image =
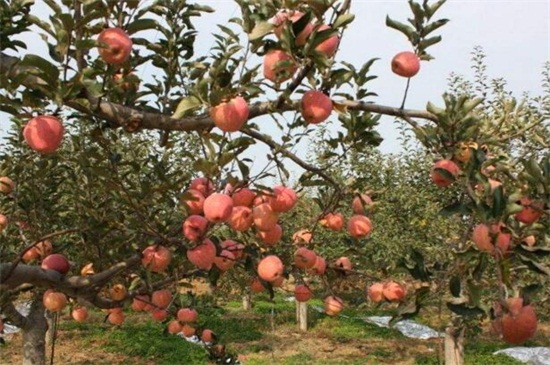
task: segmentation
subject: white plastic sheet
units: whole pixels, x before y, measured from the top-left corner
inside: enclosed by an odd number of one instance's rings
[[[550,347],[516,347],[500,350],[495,352],[494,355],[503,354],[507,355],[519,361],[533,365],[550,365]]]

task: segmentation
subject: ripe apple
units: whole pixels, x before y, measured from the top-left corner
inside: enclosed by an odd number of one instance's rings
[[[62,274],[66,274],[69,270],[70,266],[69,262],[65,256],[60,254],[51,254],[44,258],[42,262],[41,267],[46,270],[54,270]]]
[[[206,343],[211,343],[215,341],[216,337],[216,336],[213,331],[212,331],[208,329],[204,329],[201,335],[201,340]]]
[[[168,311],[164,309],[153,309],[151,313],[152,319],[155,321],[161,322],[165,320],[168,316]]]
[[[172,299],[172,295],[170,291],[165,289],[161,290],[158,290],[153,292],[151,296],[151,303],[158,307],[159,308],[163,309],[167,308],[170,303]]]
[[[373,283],[368,289],[368,296],[370,300],[376,303],[377,303],[381,302],[384,298],[383,292],[384,288],[384,284],[382,283]]]
[[[270,245],[274,245],[279,242],[281,238],[283,233],[282,228],[279,224],[276,224],[271,230],[265,231],[258,231],[257,235],[261,240],[264,244]]]
[[[133,299],[131,307],[134,311],[144,311],[147,305],[150,300],[149,296],[145,295],[138,295]]]
[[[5,176],[1,176],[0,179],[0,193],[5,194],[10,194],[13,190],[15,186],[15,183],[9,177]]]
[[[50,240],[45,240],[37,243],[35,247],[39,256],[43,258],[49,255],[53,252],[53,246]]]
[[[238,96],[226,102],[223,102],[215,106],[210,108],[210,115],[217,127],[225,132],[232,132],[239,131],[248,119],[249,113],[249,107],[247,101],[242,97]]]
[[[406,289],[400,284],[393,281],[388,281],[390,282],[385,283],[383,287],[383,294],[385,298],[389,301],[402,301],[406,294]]]
[[[107,318],[107,319],[111,324],[116,325],[121,325],[124,321],[124,315],[121,309],[122,308],[112,308],[117,310],[111,310]]]
[[[67,302],[67,297],[62,293],[51,290],[47,290],[43,296],[43,301],[44,307],[48,310],[52,312],[58,312],[62,310],[66,306]]]
[[[28,121],[23,130],[23,135],[25,140],[31,149],[42,154],[47,154],[55,152],[59,147],[63,138],[64,128],[58,117],[47,115],[40,115]]]
[[[349,258],[347,257],[339,257],[335,262],[335,266],[341,269],[346,273],[346,272],[351,270],[352,268],[352,264]]]
[[[184,194],[189,198],[182,199],[181,202],[185,207],[189,214],[194,215],[198,215],[203,213],[203,206],[205,199],[204,195],[199,191],[195,189],[190,189]]]
[[[497,314],[496,325],[495,327],[501,331],[504,341],[510,344],[517,345],[521,344],[534,336],[537,329],[537,317],[532,305],[523,306],[523,298],[508,298],[506,303],[508,307],[508,311],[504,314],[500,313]]]
[[[141,253],[143,254],[142,261],[142,265],[146,268],[153,272],[162,272],[166,270],[171,261],[172,257],[171,251],[167,248],[163,246],[159,245],[150,245]]]
[[[326,57],[330,58],[335,54],[339,44],[340,39],[339,39],[338,35],[333,35],[319,44],[315,49],[318,52],[322,53]],[[318,32],[327,31],[325,30],[333,29],[329,26],[325,24],[318,27]]]
[[[71,315],[74,320],[78,322],[84,322],[88,317],[88,312],[86,307],[77,307],[72,310]]]
[[[394,56],[391,62],[391,68],[394,73],[400,76],[409,78],[415,76],[418,72],[420,68],[420,59],[415,53],[408,51],[398,53]]]
[[[40,256],[40,255],[36,247],[32,247],[23,254],[22,258],[23,262],[28,263],[33,262],[31,261],[37,260]]]
[[[224,222],[228,220],[231,215],[233,208],[233,201],[230,196],[225,194],[219,193],[213,193],[205,199],[203,207],[205,217],[211,222],[215,223]]]
[[[270,282],[274,281],[283,275],[284,267],[283,263],[278,257],[274,255],[270,255],[262,259],[258,265],[257,269],[259,277],[264,280]]]
[[[257,293],[265,291],[265,287],[262,284],[258,278],[254,278],[251,283],[250,286],[252,292]]]
[[[274,32],[276,36],[280,39],[283,28],[285,22],[288,21],[295,23],[301,19],[304,15],[304,13],[297,11],[288,12],[284,11],[280,11],[271,20],[275,27]],[[295,42],[296,46],[302,46],[306,44],[307,39],[312,32],[314,28],[313,23],[308,23],[300,33],[296,35]]]
[[[200,240],[204,236],[207,231],[208,227],[208,220],[202,216],[198,215],[190,215],[184,222],[182,227],[183,233],[186,238],[191,241],[195,241]]]
[[[222,250],[227,250],[233,254],[236,260],[237,260],[243,257],[244,251],[245,246],[244,245],[233,240],[225,240],[220,243],[220,248],[221,246]]]
[[[472,232],[472,240],[477,247],[480,251],[491,252],[495,249],[491,239],[489,226],[482,223],[475,226]]]
[[[167,328],[168,333],[172,334],[176,334],[182,331],[182,325],[176,320],[172,320],[168,323]]]
[[[226,223],[234,230],[239,231],[245,231],[249,229],[252,225],[254,220],[253,216],[252,209],[246,206],[234,206],[230,217]]]
[[[272,206],[268,203],[263,203],[256,206],[252,209],[254,224],[258,230],[268,231],[274,228],[278,221],[278,213],[273,210]]]
[[[177,311],[177,312],[176,316],[178,320],[179,321],[183,322],[192,323],[196,322],[198,318],[198,314],[196,310],[191,308],[182,308]]]
[[[335,231],[339,231],[343,229],[345,223],[344,216],[340,213],[333,213],[329,212],[319,221],[321,225],[327,228]]]
[[[283,186],[275,186],[273,189],[273,196],[270,200],[270,204],[273,210],[278,213],[282,212],[286,212],[292,209],[295,205],[298,199],[296,192],[291,188]]]
[[[191,249],[187,249],[187,257],[191,263],[193,263],[197,268],[206,270],[210,270],[214,262],[216,255],[216,248],[212,241],[208,239],[203,239],[202,243]]]
[[[241,188],[239,188],[236,190],[232,192],[231,196],[233,200],[233,205],[234,207],[241,206],[252,207],[254,199],[256,198],[256,194],[250,189],[245,187]]]
[[[109,290],[110,298],[116,301],[121,301],[125,299],[127,294],[127,291],[124,285],[120,284],[116,284]]]
[[[306,285],[300,284],[296,286],[294,291],[295,297],[295,299],[299,302],[306,302],[310,300],[313,296],[313,294],[311,290]]]
[[[0,234],[8,225],[9,221],[6,215],[2,214],[0,214]]]
[[[197,190],[202,193],[204,197],[208,197],[210,195],[214,192],[214,186],[211,180],[207,178],[203,177],[199,177],[192,180],[190,183],[189,189],[193,189]]]
[[[227,271],[228,270],[232,267],[234,266],[236,260],[234,254],[231,252],[227,250],[222,250],[219,255],[214,258],[214,263],[219,270],[223,272]]]
[[[539,202],[532,201],[532,200],[525,197],[520,199],[520,203],[523,207],[523,210],[515,214],[515,217],[517,221],[524,223],[529,225],[534,223],[542,216],[543,212],[543,204]]]
[[[348,231],[351,236],[355,238],[359,238],[368,236],[372,230],[372,223],[369,218],[363,215],[353,215],[348,222]]]
[[[361,194],[355,196],[352,201],[352,209],[354,213],[355,214],[359,214],[363,215],[373,207],[373,202],[370,196],[366,194]]]
[[[195,335],[196,331],[193,327],[187,324],[184,324],[181,331],[185,337],[191,337]]]
[[[314,264],[312,268],[308,270],[308,273],[315,275],[321,276],[325,274],[326,268],[326,261],[323,257],[319,256],[317,256]]]
[[[455,180],[460,171],[460,169],[457,164],[450,160],[438,160],[434,165],[432,169],[431,176],[432,181],[439,187],[446,187],[452,184]],[[444,170],[448,173],[445,174],[438,171],[440,169]]]
[[[334,316],[341,312],[344,306],[343,300],[338,297],[334,296],[327,296],[324,301],[324,309],[326,314],[330,316]]]
[[[279,50],[271,50],[264,56],[263,69],[264,77],[269,80],[276,83],[280,83],[290,79],[297,70],[297,66],[294,60],[290,55],[283,51]]]
[[[307,124],[318,124],[322,122],[327,119],[330,115],[332,111],[333,107],[331,99],[327,95],[320,91],[313,90],[309,90],[302,96],[301,103],[301,112],[302,116]]]
[[[100,46],[99,53],[104,62],[108,64],[119,65],[127,61],[131,53],[133,44],[132,41],[126,32],[120,28],[117,27],[113,28],[108,28],[103,30],[99,35],[97,40]]]
[[[295,251],[294,256],[294,263],[297,268],[302,269],[309,269],[313,267],[315,263],[317,256],[314,251],[310,250],[305,247],[300,247]]]

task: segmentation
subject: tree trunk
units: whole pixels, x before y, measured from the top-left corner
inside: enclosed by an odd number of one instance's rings
[[[302,302],[296,301],[296,315],[298,324],[301,331],[307,331],[308,324],[307,322],[308,320],[307,315],[308,313],[307,308],[307,304],[306,302]]]
[[[45,365],[46,363],[45,339],[47,330],[47,323],[44,315],[45,311],[41,298],[35,298],[31,305],[25,326],[21,328],[23,339],[23,365]]]
[[[242,298],[243,310],[247,311],[251,310],[252,306],[251,295],[247,293],[248,294],[244,294]]]
[[[464,327],[450,326],[446,328],[445,335],[445,365],[464,365]]]

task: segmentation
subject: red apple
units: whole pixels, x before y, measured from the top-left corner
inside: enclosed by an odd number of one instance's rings
[[[77,307],[79,308],[74,308],[72,312],[71,313],[72,318],[76,321],[79,322],[84,322],[88,317],[88,312],[86,307]]]
[[[0,179],[0,193],[5,194],[10,194],[13,190],[15,186],[15,183],[9,177],[5,176],[1,176]]]
[[[201,239],[205,234],[207,230],[208,226],[208,220],[202,216],[196,215],[192,215],[187,218],[184,222],[182,227],[183,233],[186,238],[191,241],[196,241]]]
[[[132,41],[126,32],[120,28],[107,28],[102,31],[99,36],[97,41],[101,47],[99,49],[99,53],[104,62],[115,65],[121,64],[127,61],[131,53],[133,44]]]
[[[258,265],[257,271],[260,278],[268,282],[272,282],[282,276],[284,270],[284,266],[281,260],[277,256],[271,255],[262,259]]]
[[[232,192],[231,196],[233,200],[233,203],[234,207],[241,206],[252,207],[254,199],[256,198],[256,194],[251,190],[248,188],[244,187],[236,190]]]
[[[273,17],[271,21],[275,26],[274,32],[276,36],[280,39],[283,28],[285,22],[288,21],[295,23],[301,19],[304,15],[304,13],[297,11],[288,12],[284,11],[281,11]],[[307,39],[312,32],[314,27],[312,23],[308,23],[300,33],[296,35],[295,42],[296,46],[302,46],[306,44]]]
[[[228,225],[233,229],[237,231],[245,231],[249,229],[252,225],[254,220],[252,211],[253,210],[246,206],[234,206],[231,215],[227,222]]]
[[[263,69],[264,77],[269,80],[273,82],[280,83],[285,81],[291,78],[297,69],[297,66],[295,62],[292,57],[283,51],[279,50],[271,50],[264,56]]]
[[[367,211],[371,209],[373,205],[373,202],[369,195],[365,194],[361,194],[354,197],[352,203],[352,209],[354,213],[355,214],[359,214],[364,215]]]
[[[324,303],[324,309],[326,314],[330,316],[334,316],[341,312],[344,306],[343,300],[338,297],[334,296],[329,296],[325,298]]]
[[[306,285],[300,284],[296,286],[294,291],[295,297],[295,299],[299,302],[306,302],[310,300],[313,296],[313,294],[311,290]]]
[[[64,128],[58,117],[47,115],[43,115],[30,119],[24,128],[23,135],[25,140],[31,149],[42,154],[46,154],[55,152],[61,144],[63,138]]]
[[[219,193],[213,193],[205,199],[203,207],[205,217],[211,222],[215,223],[224,222],[228,220],[231,215],[233,208],[233,201],[230,196],[225,194]]]
[[[54,270],[62,274],[66,274],[69,270],[70,266],[69,262],[65,256],[60,254],[51,254],[44,258],[41,264],[41,267],[46,270]]]
[[[227,102],[223,102],[216,106],[210,108],[210,115],[216,126],[225,132],[234,132],[241,129],[248,119],[249,109],[247,101],[243,97],[238,96]]]
[[[9,222],[7,216],[3,214],[0,214],[0,233],[7,227]]]
[[[384,288],[384,284],[380,283],[373,283],[368,289],[368,295],[369,299],[376,303],[377,303],[381,302],[384,298],[383,292]]]
[[[168,306],[172,300],[172,295],[170,291],[168,290],[164,289],[162,290],[158,290],[153,292],[151,296],[151,303],[155,305],[158,308],[164,309],[168,307]]]
[[[274,228],[278,221],[278,213],[273,210],[272,206],[268,203],[263,203],[254,207],[252,211],[253,214],[254,224],[258,230],[268,231]]]
[[[270,245],[274,245],[279,242],[281,238],[283,233],[282,228],[279,224],[276,224],[271,230],[267,231],[258,231],[258,236],[262,241],[265,244]]]
[[[171,251],[167,248],[163,246],[159,245],[151,245],[146,248],[142,253],[143,254],[142,261],[142,265],[146,268],[153,272],[162,272],[166,270],[171,261],[172,257]]]
[[[543,204],[539,202],[535,202],[530,199],[524,197],[520,199],[520,203],[523,207],[523,210],[515,214],[515,217],[518,221],[529,225],[534,223],[542,216],[543,212]]]
[[[191,249],[187,250],[187,257],[191,263],[193,263],[197,268],[201,269],[210,270],[214,262],[216,255],[216,248],[212,241],[208,239],[204,239],[202,243]]]
[[[400,76],[409,78],[415,76],[418,72],[420,68],[420,60],[418,56],[414,53],[409,51],[404,51],[406,52],[401,52],[395,55],[391,62],[391,68],[394,73]]]
[[[348,231],[351,236],[355,238],[359,238],[368,236],[372,230],[372,224],[369,218],[363,215],[353,215],[348,222]]]
[[[431,176],[432,181],[439,187],[446,187],[452,184],[455,180],[460,171],[460,169],[457,164],[450,160],[440,160],[435,163],[432,169]],[[443,174],[437,170],[440,169],[447,171],[447,174]]]
[[[315,264],[317,257],[314,251],[308,249],[304,247],[300,247],[295,251],[294,256],[294,263],[297,268],[302,269],[308,269],[312,268]]]
[[[203,213],[203,206],[205,199],[204,195],[200,191],[193,189],[189,189],[185,194],[187,198],[181,200],[189,214],[198,215]]]
[[[318,52],[322,53],[326,57],[330,57],[334,56],[338,47],[340,41],[338,35],[333,35],[319,44],[315,49]],[[329,26],[324,24],[318,27],[318,32],[327,31],[325,30],[333,29]]]
[[[304,119],[307,124],[318,124],[322,122],[327,119],[330,115],[332,111],[333,107],[331,99],[327,95],[320,91],[312,90],[305,92],[301,101],[301,113]]]
[[[190,183],[189,189],[193,189],[197,190],[202,193],[204,197],[207,197],[214,192],[214,186],[212,182],[212,181],[207,178],[203,177],[199,177],[192,180]]]
[[[223,272],[224,272],[228,270],[235,265],[235,257],[233,253],[227,250],[222,250],[219,255],[214,258],[214,263],[218,269]]]
[[[192,323],[196,322],[198,318],[198,314],[196,310],[195,309],[187,308],[182,308],[177,311],[177,312],[176,316],[179,321],[183,322]]]

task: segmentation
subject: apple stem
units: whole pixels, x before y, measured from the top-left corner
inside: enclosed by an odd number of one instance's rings
[[[410,84],[410,78],[408,78],[405,90],[403,97],[403,98],[400,109],[403,110],[404,108],[407,96]]]

